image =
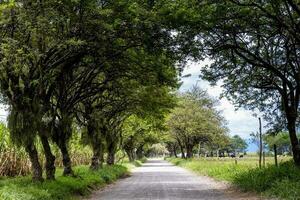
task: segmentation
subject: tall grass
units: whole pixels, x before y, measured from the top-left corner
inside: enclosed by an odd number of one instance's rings
[[[4,123],[0,123],[0,176],[11,176],[26,175],[31,172],[30,171],[30,162],[26,153],[24,149],[20,148],[16,148],[12,143],[10,139],[9,133],[7,128]]]
[[[176,165],[181,166],[199,174],[213,177],[219,180],[225,180],[245,191],[254,191],[260,194],[270,197],[276,197],[276,198],[292,200],[300,199],[300,169],[296,167],[290,159],[291,158],[281,158],[281,162],[277,168],[273,163],[272,158],[267,158],[266,163],[267,161],[266,167],[258,169],[257,158],[253,157],[238,160],[236,165],[234,159],[193,159],[187,160],[170,158],[172,159],[167,159]]]
[[[0,122],[0,176],[9,176],[7,177],[24,176],[31,174],[31,164],[28,156],[24,148],[15,146],[11,141],[8,129],[5,124]],[[79,134],[74,134],[69,143],[69,151],[72,163],[74,166],[81,165],[88,165],[92,156],[92,152],[89,146],[82,146],[80,139]],[[59,150],[54,144],[51,148],[56,158],[55,166],[60,167],[63,166],[61,154]],[[46,161],[43,155],[43,149],[40,141],[37,139],[36,144],[37,148],[40,155],[40,162],[43,163]]]

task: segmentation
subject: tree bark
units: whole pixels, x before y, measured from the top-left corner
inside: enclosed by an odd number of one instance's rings
[[[189,158],[192,158],[193,156],[193,145],[187,144],[186,146],[187,152],[187,156],[185,157]]]
[[[273,146],[274,152],[275,167],[276,166],[278,166],[277,153],[277,146],[275,143]]]
[[[129,162],[134,162],[135,161],[134,150],[132,149],[126,149],[125,151],[129,159]]]
[[[184,153],[184,149],[181,145],[180,147],[181,151],[181,158],[186,159],[185,152]]]
[[[103,167],[103,159],[102,161],[103,155],[103,149],[101,144],[97,145],[93,145],[93,157],[91,158],[91,162],[90,169],[94,170],[98,170],[98,169]]]
[[[201,142],[199,142],[198,145],[198,150],[197,154],[198,158],[200,158],[201,146]]]
[[[176,145],[173,145],[173,151],[175,158],[178,158],[176,149]]]
[[[296,132],[296,117],[291,117],[287,116],[288,126],[288,127],[290,138],[291,144],[292,146],[293,158],[296,166],[300,167],[300,148],[298,138]]]
[[[25,148],[29,156],[31,162],[32,172],[32,180],[36,182],[40,182],[43,181],[42,172],[42,168],[39,161],[38,154],[37,150],[34,144],[32,142],[25,147]]]
[[[93,121],[91,120],[90,119],[88,126],[87,125],[88,134],[92,148],[93,152],[93,155],[91,159],[90,169],[93,170],[97,170],[100,168],[102,168],[103,162],[104,161],[100,158],[103,157],[103,145],[101,141],[100,136],[98,132],[96,132]]]
[[[136,152],[137,158],[138,159],[142,159],[144,157],[143,150],[144,145],[142,145],[138,147]]]
[[[66,145],[67,141],[62,139],[61,139],[58,144],[58,146],[60,149],[63,159],[62,161],[63,161],[64,168],[63,175],[66,176],[73,176],[74,174],[73,169],[72,171],[71,161],[68,149],[67,148],[67,143]]]
[[[107,163],[109,165],[114,165],[115,163],[115,151],[114,150],[110,150],[109,152],[108,150]]]
[[[262,144],[262,131],[261,118],[259,118],[259,168],[263,167],[262,166],[262,153],[263,149]]]
[[[180,148],[181,154],[181,158],[185,159],[186,158],[183,145],[181,143],[179,139],[177,139],[178,144]]]
[[[46,178],[49,180],[54,180],[55,178],[55,170],[56,172],[55,163],[55,156],[52,154],[48,139],[46,136],[40,136],[43,147],[46,160],[45,164],[46,174]]]
[[[115,160],[116,146],[117,146],[116,141],[111,141],[109,145],[108,143],[108,149],[107,147],[108,152],[107,159],[107,164],[109,165],[113,165],[115,164]]]

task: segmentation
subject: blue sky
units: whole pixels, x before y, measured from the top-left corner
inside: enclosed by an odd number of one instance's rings
[[[210,63],[209,59],[198,63],[190,62],[185,70],[183,74],[191,74],[191,76],[187,78],[182,78],[183,84],[180,89],[180,91],[185,91],[189,89],[196,84],[201,88],[206,90],[212,96],[220,100],[220,104],[217,109],[221,110],[223,115],[227,121],[230,135],[239,135],[248,141],[250,133],[258,131],[258,122],[257,118],[253,116],[253,112],[240,108],[236,110],[232,103],[231,103],[225,98],[219,99],[220,95],[222,92],[222,88],[220,84],[214,87],[210,86],[208,82],[200,79],[199,77],[201,68]],[[248,152],[253,152],[257,150],[257,147],[249,142]],[[258,114],[260,113],[255,113]]]

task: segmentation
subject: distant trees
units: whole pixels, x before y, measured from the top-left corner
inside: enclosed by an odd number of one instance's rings
[[[277,153],[278,155],[282,155],[286,153],[291,153],[291,147],[290,140],[288,132],[280,132],[275,135],[268,135],[270,134],[265,135],[264,140],[267,143],[269,150],[274,152],[275,150]],[[274,146],[275,144],[275,148]],[[276,150],[275,149],[276,147]]]
[[[224,125],[224,120],[214,107],[214,100],[208,96],[206,92],[200,89],[195,87],[190,91],[183,94],[179,96],[179,100],[178,105],[171,113],[167,120],[167,125],[169,129],[170,139],[172,138],[175,143],[179,146],[182,156],[189,158],[193,157],[193,150],[196,145],[200,142],[205,143],[213,143],[213,141],[218,139],[219,136],[225,135],[227,130]]]
[[[168,151],[164,145],[160,143],[156,143],[158,144],[153,144],[150,148],[149,150],[150,156],[163,156],[167,154],[168,152]]]
[[[290,140],[288,132],[276,132],[268,131],[264,136],[264,140],[270,152],[271,150],[274,154],[274,157],[275,165],[278,166],[278,162],[277,155],[282,155],[291,154],[291,147]]]
[[[141,159],[147,155],[151,152],[152,145],[157,144],[160,142],[164,141],[165,135],[163,132],[165,131],[164,120],[164,116],[157,117],[159,116],[148,115],[143,117],[139,117],[138,115],[132,115],[128,117],[124,123],[122,131],[122,147],[126,153],[130,161],[134,161],[136,159]],[[164,114],[163,112],[160,114]]]
[[[234,136],[230,138],[230,141],[229,145],[231,149],[237,153],[245,153],[248,146],[247,142],[238,135],[234,135]]]

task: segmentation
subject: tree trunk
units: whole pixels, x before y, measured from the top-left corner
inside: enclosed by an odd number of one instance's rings
[[[38,153],[34,144],[33,143],[29,143],[25,148],[29,156],[31,162],[32,172],[32,180],[35,181],[39,182],[43,181],[42,172],[42,168],[39,162]]]
[[[138,159],[142,159],[144,157],[143,150],[144,145],[142,145],[138,147],[136,152],[137,158]]]
[[[129,159],[129,162],[134,162],[135,161],[134,150],[132,149],[127,149],[125,150],[127,155]]]
[[[108,151],[107,160],[107,164],[110,165],[114,165],[115,163],[115,156],[117,144],[116,141],[111,141],[108,145],[107,149]]]
[[[293,157],[295,164],[296,165],[300,167],[300,148],[299,143],[296,132],[296,117],[287,117],[288,123],[288,127],[290,138],[291,143],[292,147]]]
[[[180,148],[181,154],[181,158],[185,159],[186,158],[185,155],[184,148],[179,139],[177,141]]]
[[[189,158],[192,158],[193,156],[193,146],[188,144],[186,146],[187,152],[187,156],[185,157]]]
[[[110,150],[109,152],[108,150],[107,163],[109,165],[114,165],[115,163],[115,150]]]
[[[99,145],[92,145],[93,147],[93,156],[91,160],[91,162],[90,169],[94,170],[98,170],[98,169],[103,167],[103,162],[101,158],[102,156],[103,158],[103,149],[101,144],[99,142]]]
[[[275,167],[276,166],[278,166],[277,153],[277,146],[275,143],[273,146],[274,152]]]
[[[181,158],[185,159],[186,158],[183,146],[181,144],[180,146],[181,154]]]
[[[103,145],[101,141],[99,133],[96,131],[95,124],[94,120],[89,119],[87,127],[88,133],[93,152],[93,155],[91,159],[90,169],[93,170],[97,170],[102,167],[103,161],[102,163],[101,156],[103,157]]]
[[[177,146],[173,145],[173,151],[175,158],[178,158],[177,154],[176,147]]]
[[[262,166],[262,153],[263,149],[262,144],[262,131],[261,118],[259,118],[259,168],[263,167]]]
[[[198,155],[197,153],[198,158],[200,158],[201,146],[201,142],[199,142],[198,145]]]
[[[60,149],[63,159],[62,161],[63,161],[64,168],[63,175],[66,176],[73,176],[74,174],[73,170],[72,169],[70,156],[68,151],[66,142],[68,141],[64,140],[61,140],[58,145]]]
[[[265,167],[265,152],[263,150],[263,167]]]
[[[55,178],[55,170],[56,172],[55,163],[55,156],[52,154],[48,139],[46,136],[40,136],[43,147],[46,160],[45,164],[46,174],[46,178],[49,180],[54,180]]]

